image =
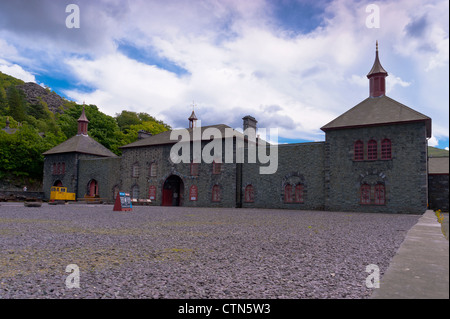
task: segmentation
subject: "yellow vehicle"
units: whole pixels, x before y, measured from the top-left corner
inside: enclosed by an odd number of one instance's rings
[[[51,201],[75,201],[76,199],[75,193],[68,193],[66,187],[59,187],[53,186],[55,187],[51,187],[50,200]]]

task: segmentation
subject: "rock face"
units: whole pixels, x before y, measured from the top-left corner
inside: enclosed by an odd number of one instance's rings
[[[28,103],[32,104],[38,104],[41,100],[47,104],[50,111],[54,113],[60,113],[64,112],[60,108],[64,103],[64,99],[54,92],[44,88],[35,83],[29,82],[22,85],[18,85],[17,88],[23,92]]]

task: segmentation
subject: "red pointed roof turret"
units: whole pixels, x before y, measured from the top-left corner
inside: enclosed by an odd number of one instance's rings
[[[85,113],[85,105],[83,102],[83,106],[81,115],[79,119],[78,120],[78,135],[88,135],[87,130],[88,132],[88,125],[89,121],[86,116]]]
[[[374,63],[372,68],[367,76],[369,80],[370,88],[370,97],[377,97],[385,95],[386,91],[385,79],[388,75],[387,71],[383,68],[380,62],[378,52],[378,40],[376,43],[376,55]]]
[[[189,128],[193,128],[196,127],[196,122],[198,119],[195,114],[194,109],[195,104],[193,102],[193,110],[189,118],[188,117],[189,123]]]

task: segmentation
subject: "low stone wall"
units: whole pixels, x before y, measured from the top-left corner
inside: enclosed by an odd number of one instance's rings
[[[44,198],[44,193],[42,192],[16,191],[0,191],[0,201],[24,201],[43,200]]]

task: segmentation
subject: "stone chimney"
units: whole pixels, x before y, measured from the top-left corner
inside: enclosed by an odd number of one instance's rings
[[[152,133],[148,132],[144,130],[139,130],[138,133],[138,140],[141,140],[152,136]]]
[[[257,126],[257,122],[255,118],[249,115],[243,117],[243,128],[244,132],[247,128],[253,128],[255,131],[256,133]]]

